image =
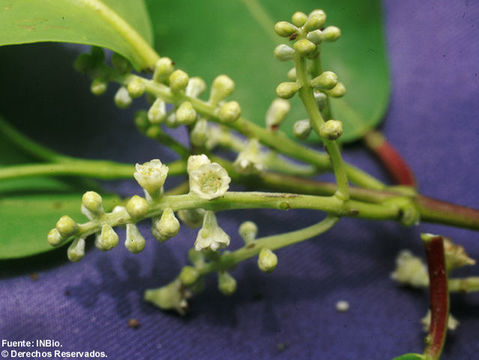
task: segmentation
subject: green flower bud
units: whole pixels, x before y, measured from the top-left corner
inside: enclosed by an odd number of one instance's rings
[[[171,128],[176,128],[180,125],[176,118],[176,113],[174,112],[172,112],[168,114],[166,118],[165,125]]]
[[[189,81],[189,77],[187,73],[181,70],[175,70],[169,77],[169,83],[171,90],[175,92],[185,90],[187,86]]]
[[[166,103],[162,100],[159,98],[157,98],[152,105],[148,111],[148,117],[149,121],[153,124],[159,124],[164,121],[167,115],[166,107]]]
[[[157,82],[161,82],[165,81],[174,70],[174,64],[173,62],[170,58],[166,57],[161,57],[157,62],[155,66],[155,72],[154,70],[153,80]]]
[[[177,214],[181,221],[189,227],[192,228],[197,228],[201,226],[204,218],[205,210],[201,209],[186,209],[184,210],[178,210]]]
[[[320,126],[320,136],[323,138],[330,140],[335,140],[339,138],[342,134],[343,133],[343,129],[342,122],[337,120],[329,120]]]
[[[338,27],[334,26],[329,26],[323,30],[322,33],[322,41],[332,42],[338,40],[341,35],[341,31]]]
[[[116,93],[114,97],[114,101],[116,105],[120,108],[126,108],[130,106],[132,102],[132,99],[129,94],[127,89],[124,87],[120,87],[118,91]]]
[[[111,57],[111,62],[113,66],[120,74],[124,74],[130,71],[131,69],[131,65],[127,59],[126,59],[121,55],[117,53],[113,53]]]
[[[246,244],[253,242],[256,238],[258,229],[256,224],[254,222],[250,221],[246,221],[241,224],[239,228],[238,232],[240,236]]]
[[[295,50],[287,45],[283,44],[281,44],[276,47],[274,51],[274,55],[277,59],[281,61],[285,61],[292,60],[294,56],[295,52]]]
[[[150,207],[146,199],[137,195],[135,195],[129,199],[126,205],[126,209],[128,213],[132,218],[136,219],[140,219],[144,217],[147,213]]]
[[[188,305],[184,295],[182,282],[178,279],[158,289],[154,289],[146,290],[144,296],[145,300],[152,303],[158,307],[163,310],[173,310],[177,311],[181,315],[185,315]]]
[[[289,70],[287,75],[289,80],[293,82],[296,82],[297,78],[296,73],[296,68],[294,67]]]
[[[148,113],[144,110],[139,110],[141,111],[136,112],[134,119],[135,124],[139,131],[143,133],[144,132],[148,129],[149,125],[150,125],[148,117]]]
[[[293,97],[300,88],[299,84],[295,82],[281,82],[276,89],[276,93],[278,97],[285,99],[289,99]]]
[[[267,112],[266,117],[266,125],[268,129],[273,130],[277,129],[285,119],[289,112],[291,107],[289,101],[282,99],[275,99],[270,106]]]
[[[229,273],[225,272],[219,272],[218,275],[218,288],[221,293],[227,296],[229,296],[233,294],[236,290],[237,286],[237,282],[236,281]]]
[[[266,248],[262,248],[259,254],[258,259],[258,266],[260,270],[266,273],[270,273],[276,268],[278,261],[276,254],[274,254],[271,250]]]
[[[214,105],[218,104],[219,102],[223,100],[230,95],[231,95],[235,88],[235,84],[233,80],[226,75],[219,75],[213,81],[209,99],[209,102]]]
[[[314,88],[324,90],[330,90],[334,88],[337,84],[338,83],[338,79],[337,75],[333,72],[329,71],[325,71],[318,76],[311,80],[311,86]]]
[[[65,215],[60,218],[56,224],[56,229],[64,240],[75,234],[78,230],[78,226],[76,222],[70,217]]]
[[[330,90],[327,90],[326,92],[329,96],[337,98],[343,97],[346,93],[346,89],[342,82],[338,82],[335,87]]]
[[[308,40],[317,45],[321,43],[322,39],[322,31],[318,29],[319,30],[315,30],[308,33],[306,37],[307,39]]]
[[[126,227],[126,240],[124,244],[128,251],[132,253],[138,253],[144,250],[145,244],[145,240],[144,238],[139,231],[136,225],[134,224],[127,224]]]
[[[190,97],[195,98],[196,98],[204,92],[206,88],[206,84],[205,84],[204,80],[198,77],[192,77],[189,82],[185,90],[185,94]]]
[[[82,213],[90,219],[100,216],[104,213],[102,202],[102,197],[97,193],[93,191],[88,191],[83,194],[82,199]]]
[[[116,233],[110,225],[106,224],[105,223],[102,227],[101,232],[100,234],[96,236],[95,242],[95,246],[99,249],[103,251],[107,251],[110,250],[118,245],[119,239],[118,235]]]
[[[325,24],[326,20],[326,14],[321,10],[316,10],[312,12],[311,12],[304,26],[304,29],[308,32],[318,29],[319,29]]]
[[[234,122],[241,116],[241,109],[239,104],[235,101],[231,101],[222,105],[218,113],[218,118],[219,118],[221,122],[229,123]]]
[[[327,104],[327,95],[320,91],[314,91],[314,98],[315,98],[318,109],[321,110],[325,108]]]
[[[77,262],[83,258],[85,254],[85,239],[83,238],[76,238],[71,244],[68,248],[67,252],[67,256],[70,261],[73,262]]]
[[[127,87],[128,93],[131,98],[137,98],[143,95],[145,91],[145,86],[143,82],[138,78],[134,78],[133,80],[129,82]]]
[[[284,21],[280,21],[275,24],[274,29],[277,34],[282,37],[288,37],[290,36],[298,30],[295,26],[288,22]]]
[[[185,101],[180,105],[176,111],[176,120],[181,124],[186,125],[190,125],[194,123],[196,119],[197,114],[190,101]]]
[[[208,131],[209,129],[207,120],[203,118],[200,118],[196,123],[193,129],[190,134],[190,140],[191,144],[192,144],[199,147],[204,146],[208,138]]]
[[[300,120],[296,122],[293,126],[293,134],[297,137],[301,139],[306,139],[310,134],[312,129],[311,127],[310,120],[308,119],[303,119],[305,120]]]
[[[184,266],[181,271],[179,275],[179,278],[182,283],[186,286],[190,286],[194,284],[199,278],[200,274],[197,269],[191,266]]]
[[[104,94],[107,89],[107,82],[99,78],[95,79],[94,79],[91,85],[90,89],[91,93],[97,96]]]
[[[49,231],[47,239],[49,244],[53,246],[57,246],[61,244],[65,239],[63,239],[59,232],[59,231],[55,228]]]
[[[299,12],[295,12],[292,16],[292,22],[295,26],[300,27],[304,25],[308,19],[308,17],[305,13],[298,11]]]
[[[294,47],[294,48],[300,55],[305,56],[309,55],[310,54],[316,50],[316,45],[312,42],[306,39],[302,39],[295,42]]]
[[[175,216],[173,210],[170,208],[166,208],[163,212],[160,218],[153,219],[152,230],[153,235],[158,241],[163,242],[177,235],[180,228],[180,224],[178,220]]]

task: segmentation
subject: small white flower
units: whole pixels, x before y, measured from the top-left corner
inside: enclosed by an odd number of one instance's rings
[[[203,154],[199,155],[193,155],[189,156],[187,163],[187,170],[188,174],[191,174],[191,172],[197,169],[201,166],[205,164],[211,164],[211,162],[207,156]]]
[[[234,167],[235,167],[237,171],[243,174],[252,174],[260,172],[264,169],[264,167],[261,156],[259,140],[255,139],[251,139],[246,146],[244,150],[239,153],[234,163]]]
[[[223,248],[229,245],[230,241],[230,237],[218,226],[216,217],[213,211],[206,211],[203,222],[203,226],[198,233],[195,243],[195,250],[200,251],[204,249],[210,249],[214,251],[218,250],[219,248]]]
[[[211,163],[202,165],[189,173],[190,185],[190,191],[196,194],[202,199],[211,200],[223,196],[228,190],[231,179],[225,169],[216,163]]]
[[[161,160],[155,159],[141,165],[136,163],[136,170],[134,174],[135,179],[144,190],[153,198],[161,193],[162,189],[168,173],[168,167],[162,164]]]
[[[408,285],[419,288],[421,287],[425,287],[429,285],[429,279],[427,270],[426,266],[421,259],[413,255],[410,251],[406,250],[402,250],[396,259],[396,267],[395,271],[391,274],[391,278],[402,284]]]

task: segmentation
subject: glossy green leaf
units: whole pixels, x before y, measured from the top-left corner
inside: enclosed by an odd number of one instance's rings
[[[152,60],[147,53],[137,51],[142,47],[142,41],[138,41],[135,34],[148,43],[152,42],[151,28],[148,15],[143,0],[12,0],[0,0],[0,45],[22,44],[27,43],[51,41],[87,44],[108,48],[125,56],[138,68],[151,66]]]
[[[410,353],[409,354],[405,354],[395,358],[392,360],[424,360],[424,356],[422,354]]]
[[[191,1],[168,1],[146,0],[154,30],[156,49],[160,55],[171,57],[177,65],[192,75],[201,76],[210,83],[217,74],[225,73],[232,77],[238,86],[232,97],[240,101],[245,117],[259,124],[263,124],[266,111],[275,96],[275,89],[279,82],[287,80],[286,74],[293,63],[281,63],[273,57],[274,46],[285,41],[274,33],[273,28],[275,22],[289,19],[295,10],[308,12],[320,6],[328,15],[327,25],[336,25],[342,29],[342,38],[335,43],[323,44],[323,68],[337,73],[348,89],[347,95],[342,99],[332,101],[333,117],[343,121],[345,130],[342,141],[352,141],[358,139],[369,129],[375,127],[380,121],[387,107],[389,96],[389,81],[383,34],[381,0],[346,0],[342,1],[330,0],[321,1],[307,0],[280,2],[273,0],[237,0],[221,1],[213,0]],[[292,101],[292,111],[284,127],[285,132],[292,133],[292,123],[307,116],[296,96]],[[258,4],[265,12],[258,11]]]
[[[85,222],[86,218],[80,213],[81,198],[83,191],[88,190],[79,183],[73,183],[54,178],[39,177],[7,180],[0,181],[0,259],[7,259],[18,258],[33,255],[52,250],[46,239],[48,231],[55,226],[56,221],[63,215],[68,214],[78,221]],[[32,159],[19,152],[0,132],[0,166],[16,164],[17,163],[32,162]],[[103,196],[105,209],[110,209],[118,202],[118,198],[113,195]]]

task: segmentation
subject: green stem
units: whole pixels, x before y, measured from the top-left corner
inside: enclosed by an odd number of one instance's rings
[[[463,293],[472,292],[479,292],[479,276],[474,276],[476,277],[456,278],[450,278],[448,281],[448,288],[450,292],[459,292]]]
[[[123,178],[132,178],[135,169],[134,165],[117,163],[109,161],[95,160],[72,160],[68,162],[37,164],[28,164],[3,167],[0,167],[0,180],[15,179],[24,177],[45,176],[81,176],[107,180]],[[168,164],[170,175],[183,174],[186,170],[184,161],[177,161],[172,163]]]
[[[299,95],[307,111],[312,126],[318,135],[320,135],[320,127],[324,124],[324,120],[317,106],[312,89],[310,86],[305,63],[305,58],[296,53],[295,58],[296,75],[301,87],[299,91]],[[323,138],[322,140],[330,156],[331,162],[338,186],[337,195],[342,199],[347,200],[349,197],[349,186],[346,172],[337,142],[329,140]]]
[[[216,261],[210,262],[200,266],[198,270],[201,275],[205,275],[212,272],[227,270],[232,268],[241,262],[258,255],[262,248],[266,248],[272,250],[276,250],[306,240],[310,239],[323,233],[330,229],[337,223],[339,219],[338,217],[329,216],[320,222],[314,225],[299,230],[257,239],[253,242],[248,244],[237,250],[230,253],[223,253]]]
[[[147,92],[165,101],[174,105],[178,105],[185,101],[190,101],[195,109],[199,114],[208,118],[212,121],[228,126],[237,131],[250,138],[255,138],[265,145],[283,154],[316,166],[320,170],[331,170],[331,163],[328,155],[321,153],[297,143],[289,138],[286,134],[279,130],[272,132],[249,121],[241,117],[233,123],[223,124],[217,116],[217,107],[210,104],[199,99],[188,97],[183,94],[173,94],[168,86],[134,75],[130,75],[124,76],[111,73],[112,79],[123,85],[127,85],[131,81],[135,79],[142,81],[145,86]],[[370,175],[350,165],[345,168],[347,172],[354,172],[351,175],[351,181],[360,186],[378,190],[383,189],[385,185]]]

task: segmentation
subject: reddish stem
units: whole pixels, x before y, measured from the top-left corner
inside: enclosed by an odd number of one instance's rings
[[[427,259],[430,283],[430,296],[431,322],[429,334],[426,339],[426,347],[424,353],[426,359],[439,359],[445,340],[447,330],[447,326],[449,314],[449,298],[445,260],[443,237],[434,235],[424,234],[422,236],[427,256]]]
[[[395,182],[400,185],[412,186],[415,187],[416,185],[415,179],[412,171],[406,162],[392,145],[380,132],[374,131],[369,131],[364,137],[365,145],[378,157],[382,164],[387,170]]]

